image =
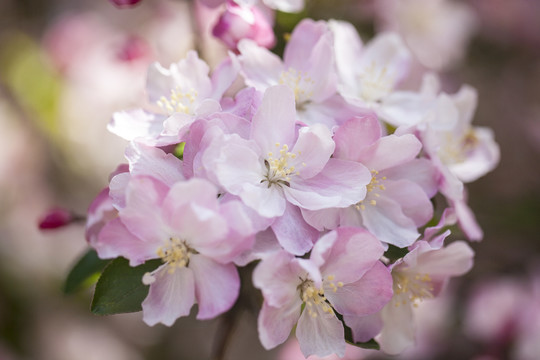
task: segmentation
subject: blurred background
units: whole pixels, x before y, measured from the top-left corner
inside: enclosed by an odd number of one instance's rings
[[[192,1],[144,0],[134,8],[119,9],[107,0],[0,0],[0,360],[23,359],[80,360],[197,359],[211,359],[213,339],[223,331],[220,318],[208,321],[194,321],[194,316],[179,319],[173,327],[144,325],[140,313],[99,317],[89,311],[92,289],[68,296],[61,291],[68,271],[86,248],[83,225],[75,225],[53,231],[40,232],[36,224],[50,208],[59,206],[83,215],[96,194],[107,185],[108,174],[122,161],[125,142],[105,129],[112,112],[136,106],[144,97],[146,66],[156,60],[166,66],[182,58],[189,49],[197,49],[212,67],[226,54],[226,48],[209,34],[222,9],[208,9]],[[423,304],[418,310],[418,347],[399,357],[406,359],[537,359],[540,352],[540,133],[540,2],[536,0],[401,0],[334,0],[308,0],[301,14],[275,14],[278,48],[283,45],[283,37],[302,17],[349,20],[356,26],[365,42],[377,31],[391,29],[401,32],[418,61],[406,86],[417,88],[420,73],[428,68],[441,74],[445,91],[452,93],[467,83],[478,89],[479,103],[473,125],[492,127],[501,149],[501,162],[493,172],[469,185],[469,203],[485,233],[483,242],[471,244],[477,255],[474,269],[465,276],[452,282],[446,296]],[[299,353],[294,342],[268,352],[259,344],[256,329],[256,313],[245,312],[231,331],[225,359],[296,359]],[[350,351],[346,359],[385,358],[369,351]]]

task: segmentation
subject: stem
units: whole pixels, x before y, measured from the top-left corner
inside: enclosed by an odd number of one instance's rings
[[[230,311],[224,314],[219,326],[214,342],[214,345],[212,353],[212,360],[224,360],[228,346],[232,337],[233,332],[240,314],[241,314],[241,310],[236,304]]]

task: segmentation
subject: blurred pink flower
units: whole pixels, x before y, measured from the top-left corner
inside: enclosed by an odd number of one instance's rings
[[[475,14],[470,7],[464,2],[445,0],[378,0],[375,7],[377,18],[377,26],[380,31],[395,31],[401,35],[409,48],[422,65],[431,69],[438,71],[446,69],[462,59],[465,53],[466,46],[476,27],[476,19]]]
[[[226,6],[226,8],[219,18],[212,31],[212,34],[221,40],[232,50],[236,50],[239,41],[246,38],[254,41],[260,46],[267,48],[273,47],[275,43],[275,37],[270,20],[255,6],[239,5],[235,2],[229,1]]]

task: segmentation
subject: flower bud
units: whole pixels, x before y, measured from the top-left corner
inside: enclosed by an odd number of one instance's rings
[[[75,218],[72,212],[68,210],[60,208],[56,208],[48,211],[40,221],[39,224],[39,229],[43,230],[60,228],[68,225],[75,220]]]
[[[254,40],[259,45],[270,49],[275,43],[275,38],[271,23],[257,7],[253,6],[241,6],[231,1],[227,3],[226,9],[221,15],[212,31],[213,35],[221,40],[230,48],[236,50],[238,42],[242,39],[246,38]]]
[[[116,7],[121,8],[129,8],[134,6],[138,4],[141,0],[110,0],[110,2],[114,4]]]

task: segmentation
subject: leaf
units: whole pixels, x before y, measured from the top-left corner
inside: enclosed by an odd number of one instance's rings
[[[347,343],[354,346],[366,349],[376,350],[380,350],[380,345],[373,339],[370,340],[366,342],[355,342],[347,340],[346,341]]]
[[[110,260],[104,260],[99,258],[95,250],[89,249],[84,255],[80,257],[69,273],[64,284],[64,288],[63,290],[65,294],[72,294],[85,287],[89,286],[95,282],[96,278],[110,262]]]
[[[384,253],[384,256],[391,260],[393,262],[399,259],[404,257],[408,252],[408,248],[400,248],[393,245],[389,244],[388,250]]]
[[[370,340],[366,342],[355,342],[353,338],[352,331],[350,327],[348,327],[344,321],[343,316],[336,311],[334,310],[336,317],[341,321],[344,328],[344,335],[346,343],[347,343],[354,346],[366,349],[380,350],[380,345],[373,339]]]
[[[173,153],[178,159],[183,160],[183,155],[185,146],[185,142],[181,142],[175,147]]]
[[[148,294],[149,286],[142,283],[142,279],[144,274],[152,271],[162,264],[162,260],[150,260],[143,264],[136,267],[130,267],[128,260],[121,258],[117,258],[108,265],[103,272],[97,283],[91,307],[91,311],[95,314],[100,315],[108,315],[122,313],[136,312],[142,310],[141,304]]]

